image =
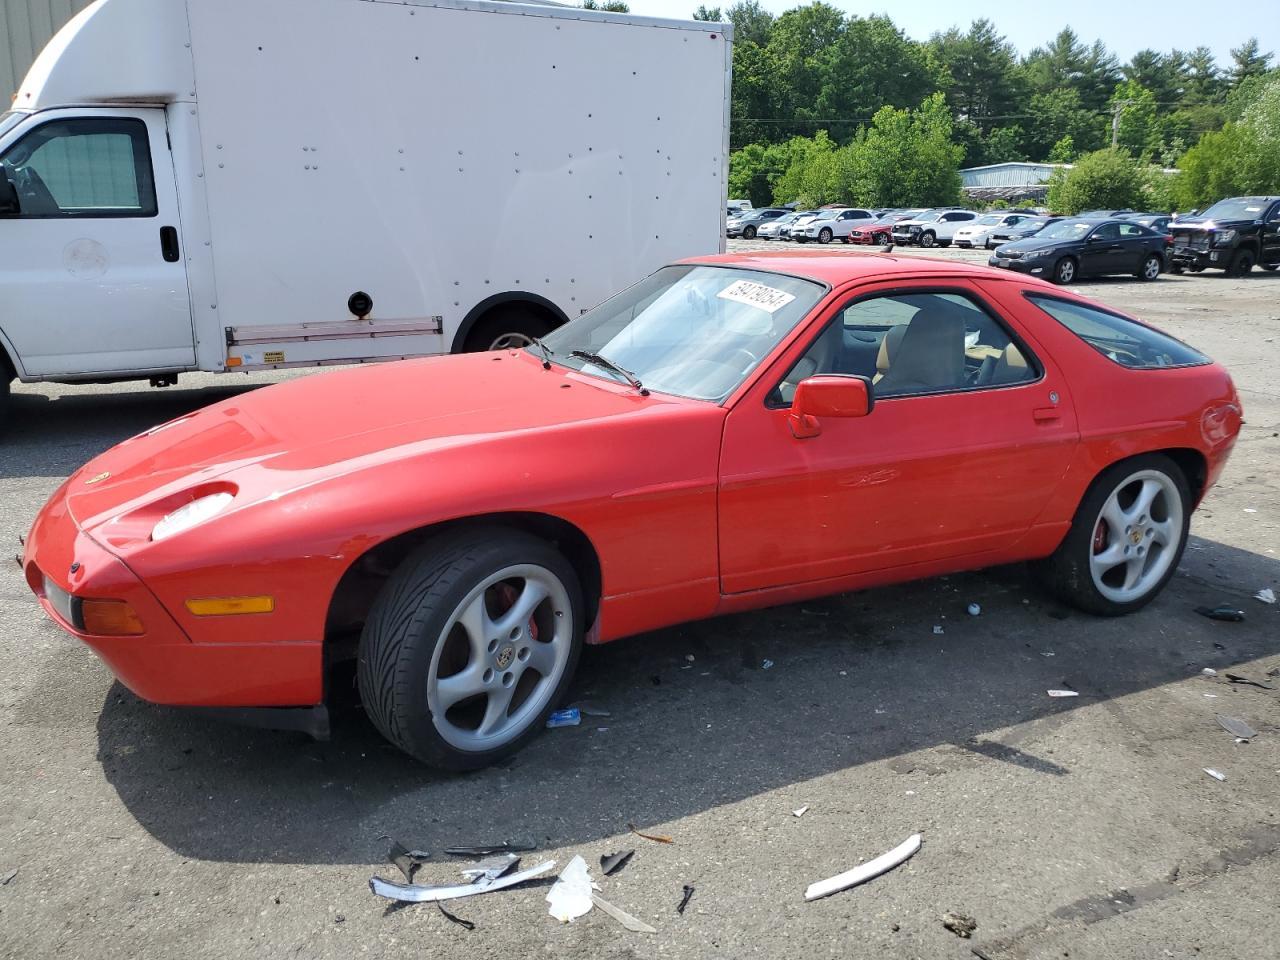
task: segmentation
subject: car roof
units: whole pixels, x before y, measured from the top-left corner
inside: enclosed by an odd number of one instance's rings
[[[898,276],[919,276],[996,279],[1020,279],[996,268],[934,258],[863,252],[791,251],[762,251],[749,253],[724,254],[691,258],[681,263],[718,265],[785,274],[809,279],[835,287],[853,281]]]

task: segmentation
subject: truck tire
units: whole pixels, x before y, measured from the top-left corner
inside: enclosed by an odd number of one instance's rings
[[[1078,269],[1075,259],[1071,257],[1063,257],[1055,264],[1051,278],[1054,283],[1061,285],[1068,285],[1076,280]]]
[[[1117,616],[1136,611],[1154,599],[1173,576],[1185,548],[1191,510],[1191,493],[1181,469],[1164,454],[1146,454],[1113,464],[1097,477],[1083,498],[1067,535],[1051,557],[1032,564],[1032,571],[1048,590],[1080,610],[1102,616]]]
[[[554,327],[546,317],[523,305],[515,304],[505,307],[499,307],[476,323],[466,337],[462,352],[468,353],[502,349],[520,348],[529,345],[532,337],[542,337]]]
[[[930,248],[934,246],[936,241],[936,234],[932,231],[925,231],[920,236],[918,242],[921,247]]]
[[[1280,264],[1276,264],[1260,263],[1259,266],[1263,269],[1269,271],[1276,271]]]
[[[478,769],[515,752],[542,729],[550,712],[558,706],[568,689],[582,646],[584,607],[577,575],[563,555],[543,539],[500,527],[478,527],[445,534],[426,542],[395,571],[376,598],[359,640],[357,680],[363,706],[372,723],[392,743],[423,763],[454,770]]]
[[[1243,277],[1248,275],[1256,261],[1253,251],[1248,249],[1240,249],[1233,255],[1226,272],[1226,276]]]

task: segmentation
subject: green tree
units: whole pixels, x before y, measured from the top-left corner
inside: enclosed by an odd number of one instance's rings
[[[1049,163],[1067,164],[1073,161],[1076,155],[1076,150],[1074,142],[1071,136],[1067,135],[1055,143],[1049,152],[1047,159]]]
[[[1015,69],[1016,51],[988,20],[982,19],[973,22],[967,32],[961,33],[956,27],[931,37],[930,45],[938,62],[945,70],[951,82],[947,91],[947,101],[958,116],[976,123],[986,132],[997,118],[1013,112],[1021,94],[1021,78]]]
[[[1274,55],[1270,52],[1262,54],[1256,37],[1250,37],[1244,44],[1231,50],[1233,65],[1229,73],[1229,83],[1233,88],[1248,78],[1265,74]]]
[[[1201,207],[1227,196],[1247,194],[1280,192],[1280,71],[1274,71],[1262,82],[1246,81],[1255,87],[1251,101],[1243,109],[1238,123],[1229,122],[1220,130],[1206,133],[1180,159],[1176,196],[1181,208]]]
[[[757,0],[741,0],[728,8],[725,15],[734,26],[734,43],[752,42],[760,46],[768,45],[775,17],[763,8]]]
[[[952,139],[953,121],[943,95],[936,93],[925,99],[915,111],[886,107],[877,112],[865,134],[850,146],[846,166],[851,186],[849,199],[873,206],[946,205],[959,203],[961,196],[960,164],[963,160],[963,151]]]
[[[1200,46],[1187,55],[1187,66],[1182,101],[1187,106],[1215,103],[1222,93],[1222,78],[1212,51],[1207,46]]]
[[[1162,146],[1161,127],[1158,121],[1156,100],[1152,92],[1132,80],[1126,80],[1117,86],[1111,101],[1111,108],[1119,112],[1117,145],[1140,157],[1150,157],[1156,154]]]
[[[711,22],[723,22],[722,11],[720,7],[713,7],[709,8],[704,4],[698,7],[692,15],[692,19],[696,21]]]
[[[1143,167],[1124,151],[1107,148],[1082,156],[1070,170],[1058,170],[1051,176],[1047,199],[1048,206],[1054,211],[1070,215],[1086,209],[1140,207],[1144,199],[1145,178]]]
[[[1046,92],[1033,94],[1027,112],[1032,114],[1024,144],[1025,153],[1036,159],[1045,157],[1050,149],[1065,137],[1070,138],[1076,148],[1085,152],[1103,147],[1107,119],[1084,107],[1077,89],[1067,86]]]
[[[582,0],[581,7],[583,9],[619,13],[630,13],[629,5],[619,0]]]

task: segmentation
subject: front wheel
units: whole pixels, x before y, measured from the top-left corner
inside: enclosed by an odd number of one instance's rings
[[[1162,271],[1162,265],[1161,258],[1154,253],[1145,258],[1136,275],[1141,279],[1148,281],[1153,281],[1159,278]]]
[[[1240,277],[1247,276],[1254,266],[1255,259],[1251,250],[1240,250],[1235,253],[1230,262],[1227,272],[1227,276]]]
[[[823,228],[818,235],[818,241],[822,244],[826,244],[830,243],[833,237],[833,231],[829,228]]]
[[[1054,555],[1032,566],[1037,576],[1055,595],[1082,610],[1102,616],[1116,616],[1136,611],[1155,598],[1172,577],[1185,547],[1191,510],[1191,494],[1181,469],[1163,454],[1147,454],[1114,465],[1099,475],[1082,501],[1069,531]]]
[[[936,235],[932,232],[925,232],[920,236],[919,243],[920,246],[928,248],[934,246],[936,241]]]
[[[577,575],[562,555],[545,541],[521,532],[492,527],[447,534],[426,543],[394,573],[376,599],[360,639],[357,671],[360,695],[368,717],[390,742],[424,763],[455,770],[477,769],[513,753],[538,732],[567,690],[582,644],[583,604]]]
[[[1062,285],[1069,285],[1076,279],[1077,271],[1076,262],[1071,257],[1063,257],[1055,266],[1052,276],[1053,282]]]
[[[743,229],[742,235],[743,239],[750,240],[755,239],[757,232],[756,228],[752,226],[749,226]]]

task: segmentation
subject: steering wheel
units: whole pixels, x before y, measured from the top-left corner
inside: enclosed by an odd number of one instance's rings
[[[28,167],[20,167],[13,170],[14,176],[12,181],[19,195],[23,212],[40,214],[55,213],[59,210],[57,202],[37,172]]]
[[[740,373],[744,374],[759,362],[759,358],[750,351],[742,347],[738,347],[734,352],[733,357],[744,357],[748,360],[740,369]]]

